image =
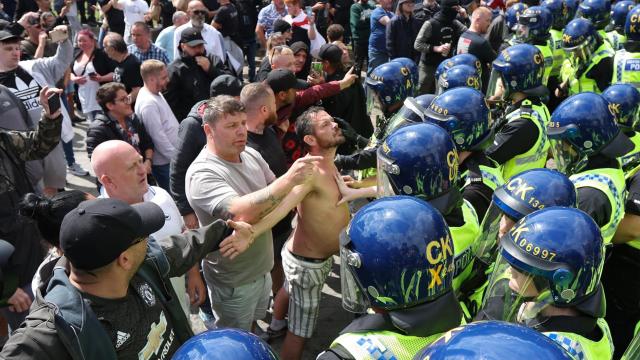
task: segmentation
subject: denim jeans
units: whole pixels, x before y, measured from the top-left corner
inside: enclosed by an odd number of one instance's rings
[[[169,184],[170,164],[163,165],[152,165],[152,173],[155,179],[156,179],[157,185],[167,191],[170,191]]]
[[[72,166],[75,162],[75,160],[73,148],[73,140],[67,142],[62,141],[62,145],[65,156],[66,161],[68,166]]]
[[[371,50],[368,51],[368,56],[369,60],[367,74],[368,75],[377,67],[389,61],[389,59],[388,55],[386,51],[383,52],[369,49]]]

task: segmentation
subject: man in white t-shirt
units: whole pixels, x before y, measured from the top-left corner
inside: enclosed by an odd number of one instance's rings
[[[192,27],[200,30],[204,41],[207,54],[213,54],[225,62],[227,58],[224,48],[224,40],[219,31],[212,26],[206,23],[206,17],[208,13],[207,9],[201,1],[197,0],[193,0],[188,4],[187,13],[190,18],[190,21],[176,28],[174,35],[174,60],[180,57],[178,45],[180,43],[181,35],[183,30]]]
[[[91,163],[94,172],[102,185],[100,198],[115,198],[133,204],[144,202],[152,202],[160,206],[165,216],[165,222],[163,228],[150,235],[154,238],[159,239],[173,235],[182,233],[183,229],[182,219],[176,206],[168,192],[159,187],[148,186],[146,171],[142,158],[136,150],[128,143],[118,140],[109,140],[98,145],[93,152]],[[187,274],[190,280],[189,288],[191,303],[196,301],[196,293],[203,298],[206,288],[199,274],[198,266],[194,266]],[[185,277],[171,278],[173,286],[179,296],[179,300],[184,311],[189,317],[189,309],[185,295]]]
[[[114,7],[124,12],[125,26],[124,38],[127,45],[132,44],[131,33],[131,29],[134,23],[141,21],[145,22],[150,20],[150,8],[146,1],[142,0],[118,0]]]
[[[178,142],[178,134],[179,124],[171,108],[163,96],[161,92],[166,90],[169,78],[166,65],[158,60],[147,60],[142,63],[140,70],[144,85],[139,91],[135,106],[135,113],[142,122],[154,145],[154,152],[152,160],[152,172],[159,186],[168,191],[169,187],[169,170],[170,162],[175,153]]]

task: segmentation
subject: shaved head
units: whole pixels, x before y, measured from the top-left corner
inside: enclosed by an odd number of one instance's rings
[[[103,186],[109,197],[119,199],[131,204],[137,203],[143,201],[143,197],[148,189],[146,170],[142,161],[142,157],[133,146],[126,142],[119,140],[109,140],[98,145],[94,150],[91,159],[91,166],[99,181]]]

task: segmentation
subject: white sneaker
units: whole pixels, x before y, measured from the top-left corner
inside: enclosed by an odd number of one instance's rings
[[[89,175],[89,172],[81,167],[78,163],[74,163],[73,165],[69,166],[68,167],[68,171],[77,176],[85,176]]]

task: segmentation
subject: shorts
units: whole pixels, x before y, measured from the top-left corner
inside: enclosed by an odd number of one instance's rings
[[[252,326],[254,321],[265,318],[269,303],[269,299],[272,283],[270,273],[266,273],[252,282],[236,287],[208,286],[209,295],[214,316],[216,328],[237,328],[251,331]]]
[[[305,338],[311,338],[317,323],[322,288],[332,268],[333,262],[332,257],[320,262],[307,261],[293,255],[286,246],[281,250],[282,262],[286,281],[284,286],[289,294],[289,313],[288,330],[295,335]]]

